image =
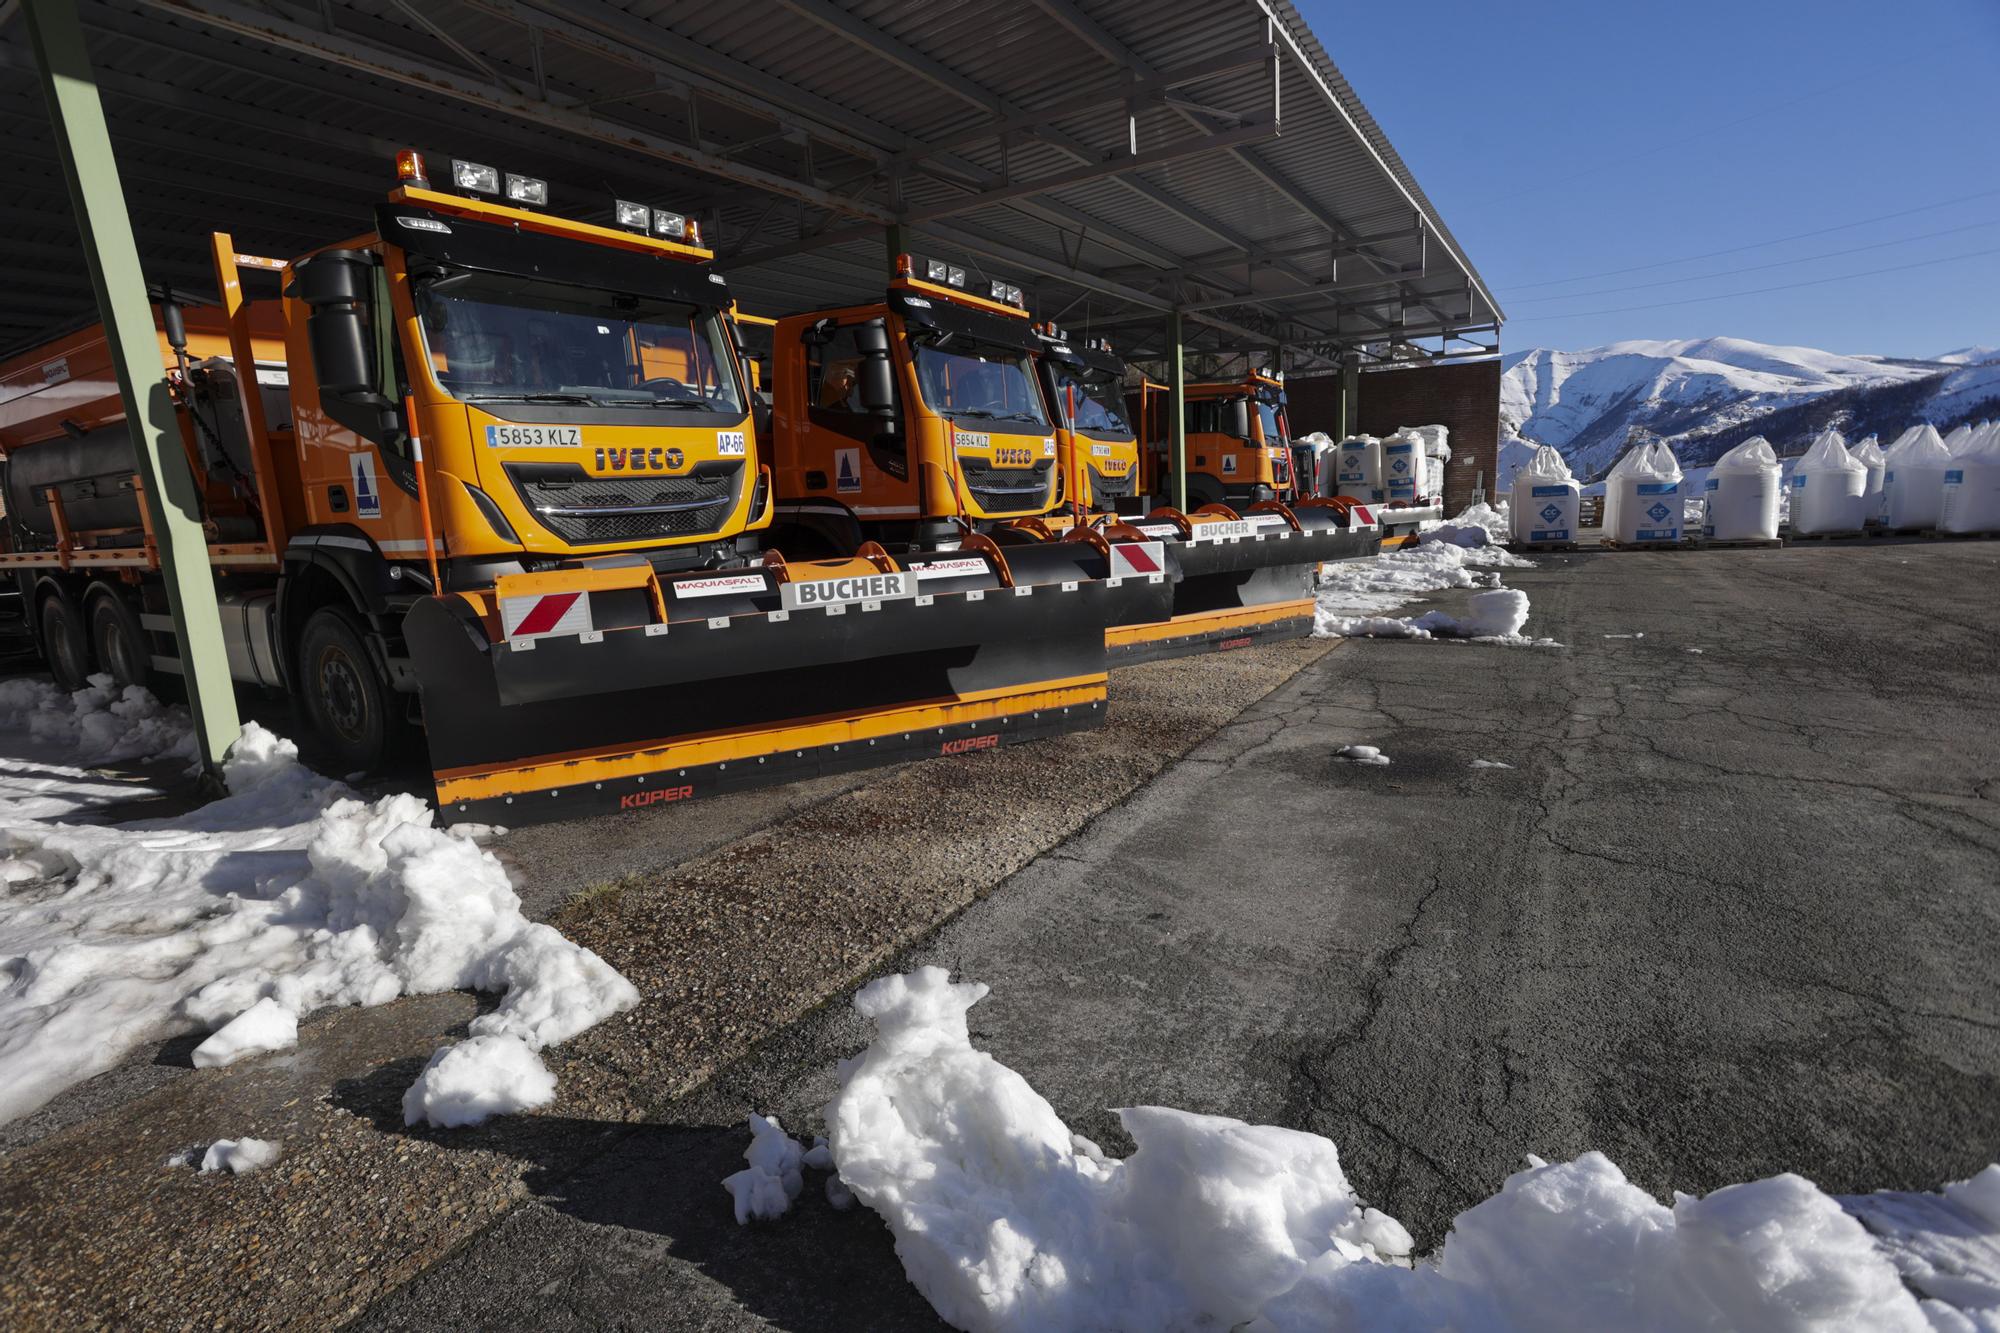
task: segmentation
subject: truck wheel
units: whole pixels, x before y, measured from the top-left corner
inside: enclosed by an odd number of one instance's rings
[[[121,688],[133,685],[151,689],[153,679],[149,641],[136,613],[127,601],[114,594],[103,594],[93,599],[88,614],[91,644],[96,660]]]
[[[311,614],[300,638],[297,682],[304,710],[328,762],[343,776],[351,772],[375,773],[390,761],[406,727],[392,694],[377,672],[358,627],[349,613],[329,606]]]
[[[64,690],[73,691],[85,688],[92,670],[91,647],[82,616],[74,601],[59,592],[44,599],[39,616],[44,655],[55,683]]]

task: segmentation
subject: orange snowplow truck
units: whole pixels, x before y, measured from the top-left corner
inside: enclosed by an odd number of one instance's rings
[[[1255,370],[1241,380],[1190,383],[1185,386],[1187,473],[1187,502],[1191,510],[1215,503],[1240,508],[1271,500],[1289,501],[1297,497],[1284,391],[1281,378]],[[1167,388],[1147,382],[1133,402],[1143,427],[1142,480],[1156,494],[1163,494],[1169,484]]]
[[[423,727],[444,821],[528,822],[570,813],[641,810],[729,789],[922,755],[953,754],[1094,723],[1104,706],[1106,589],[1077,583],[992,599],[926,583],[877,545],[802,564],[766,548],[776,491],[757,442],[727,285],[687,219],[619,200],[609,227],[549,215],[545,183],[453,160],[448,188],[432,188],[418,155],[406,153],[370,231],[286,263],[238,254],[229,235],[213,237],[220,306],[157,305],[162,362],[200,496],[233,678],[293,696],[333,771],[371,770],[388,762],[412,724]],[[0,364],[0,456],[4,454],[8,572],[51,670],[68,687],[99,669],[128,684],[152,684],[181,665],[104,331],[93,327]],[[278,299],[246,301],[243,276],[276,273]]]

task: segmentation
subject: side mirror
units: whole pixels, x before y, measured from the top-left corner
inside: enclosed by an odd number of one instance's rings
[[[829,317],[817,321],[806,328],[801,336],[804,343],[811,346],[822,346],[831,341],[838,326],[836,321]]]
[[[1239,439],[1247,440],[1251,437],[1250,420],[1250,409],[1248,401],[1239,399],[1228,403],[1224,423],[1224,433]]]
[[[894,417],[897,409],[894,382],[894,369],[888,333],[884,321],[874,320],[855,328],[856,347],[862,354],[857,369],[859,394],[864,410],[873,415]]]
[[[322,394],[340,397],[375,394],[376,390],[374,359],[366,310],[372,295],[372,262],[362,252],[334,250],[315,255],[299,266],[291,293],[308,306],[308,336],[316,377]]]

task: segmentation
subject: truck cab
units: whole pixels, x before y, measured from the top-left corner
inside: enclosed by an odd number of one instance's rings
[[[1062,499],[1056,427],[1034,365],[1043,343],[1027,317],[1019,287],[992,281],[983,297],[969,290],[962,266],[902,256],[883,301],[780,318],[772,327],[770,456],[776,477],[779,523],[772,540],[786,549],[849,554],[865,539],[914,550],[952,541],[965,530],[991,531],[1015,519],[1044,515]]]
[[[1063,477],[1065,503],[1086,512],[1145,513],[1145,498],[1139,491],[1139,453],[1136,433],[1129,421],[1124,386],[1126,366],[1104,339],[1074,340],[1051,326],[1042,331],[1042,350],[1036,361],[1043,390],[1054,411],[1059,467]]]
[[[1282,378],[1255,370],[1242,379],[1191,383],[1185,387],[1188,508],[1217,503],[1240,509],[1262,502],[1296,498],[1293,460]],[[1170,485],[1171,465],[1164,410],[1147,411],[1148,433],[1144,460],[1149,487],[1163,494]],[[1163,406],[1165,390],[1149,384],[1142,392],[1158,395]]]

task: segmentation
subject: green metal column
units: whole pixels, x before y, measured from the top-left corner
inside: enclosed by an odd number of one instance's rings
[[[23,0],[23,8],[99,309],[103,318],[159,552],[202,758],[211,776],[219,775],[219,761],[239,732],[235,695],[228,668],[198,496],[183,450],[180,428],[164,376],[158,334],[105,121],[74,0]]]
[[[1358,359],[1350,355],[1343,359],[1341,371],[1340,413],[1341,439],[1358,433]]]
[[[1183,314],[1178,308],[1169,313],[1168,368],[1169,374],[1168,431],[1171,477],[1171,502],[1173,507],[1185,512],[1187,505],[1185,385]]]

